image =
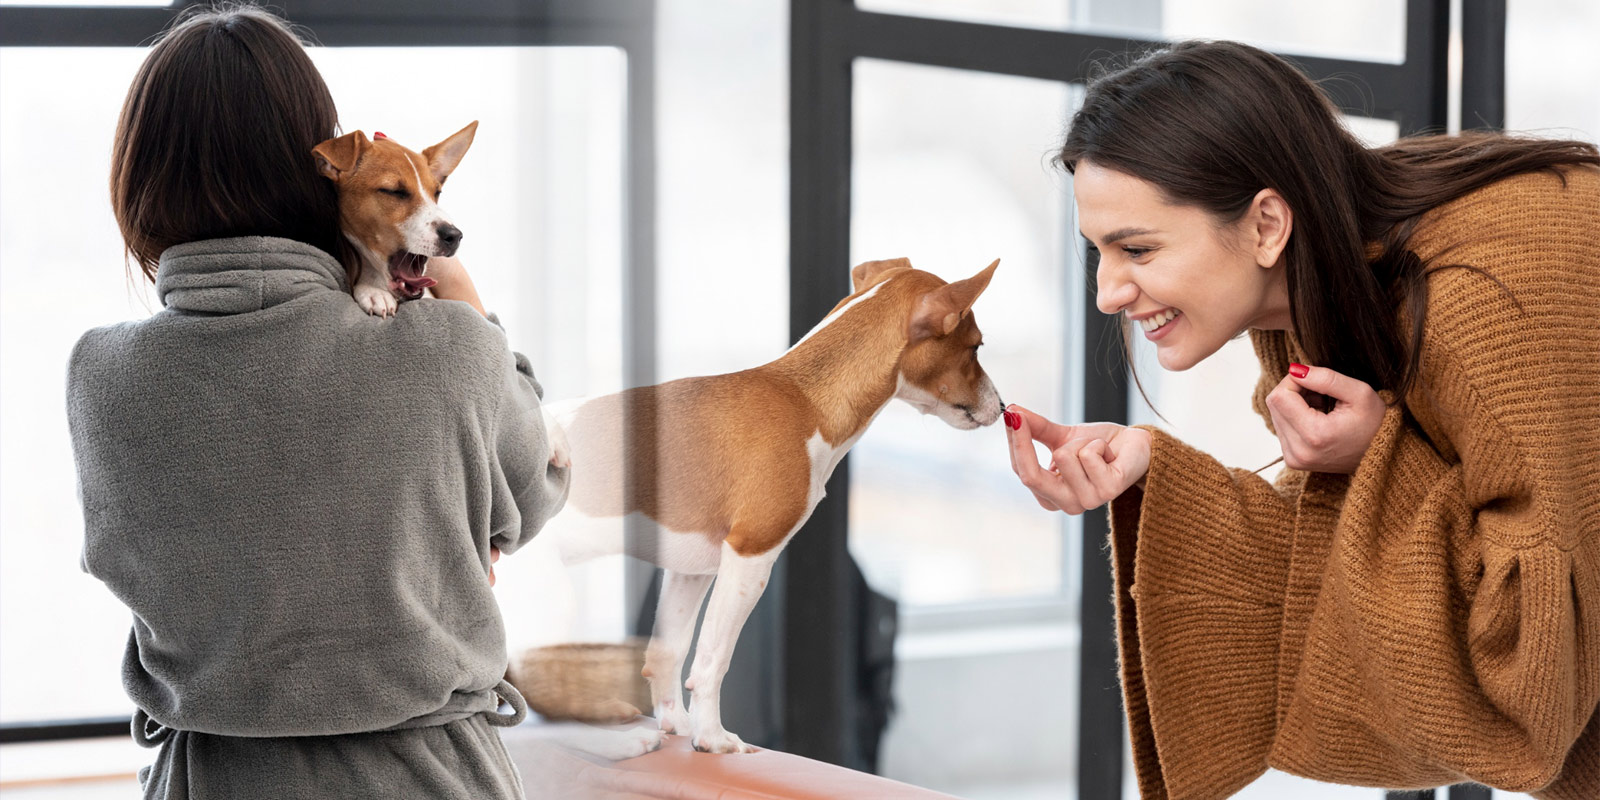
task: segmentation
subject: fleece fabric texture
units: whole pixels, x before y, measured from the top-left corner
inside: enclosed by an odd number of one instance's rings
[[[352,300],[343,267],[327,253],[296,241],[252,237],[193,242],[164,252],[155,284],[163,309],[147,319],[88,330],[77,344],[69,364],[67,402],[86,527],[81,564],[132,609],[133,623],[123,667],[124,687],[152,729],[240,737],[332,736],[435,726],[494,711],[509,689],[503,623],[487,579],[491,544],[510,555],[532,538],[565,501],[569,471],[552,467],[537,383],[525,357],[510,350],[503,331],[462,302],[408,301],[389,319],[367,315]]]
[[[1123,687],[1139,787],[1145,800],[1227,797],[1271,767],[1317,780],[1401,789],[1472,781],[1549,800],[1600,799],[1600,369],[1600,340],[1588,328],[1600,301],[1600,170],[1576,169],[1523,175],[1491,185],[1430,212],[1419,228],[1412,249],[1435,267],[1466,265],[1480,269],[1438,269],[1429,279],[1420,382],[1387,416],[1355,474],[1349,476],[1285,471],[1274,486],[1247,470],[1230,469],[1157,428],[1144,491],[1130,490],[1112,504],[1112,542]],[[1272,426],[1263,399],[1303,354],[1294,337],[1281,332],[1251,332],[1262,367],[1255,405]]]

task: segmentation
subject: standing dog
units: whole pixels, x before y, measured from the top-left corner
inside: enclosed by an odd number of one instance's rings
[[[644,666],[660,731],[691,734],[695,749],[723,754],[751,749],[721,725],[719,691],[740,629],[766,586],[773,562],[816,506],[835,467],[887,403],[897,397],[961,430],[990,425],[1002,415],[1002,402],[976,357],[983,338],[970,309],[990,280],[998,261],[972,277],[951,284],[898,259],[863,263],[852,270],[854,292],[787,353],[769,364],[733,374],[684,379],[595,398],[552,404],[550,411],[566,430],[574,464],[568,504],[539,538],[553,540],[564,564],[625,551],[665,568],[653,634]],[[648,517],[662,530],[656,540],[625,544],[615,520],[630,515]],[[682,668],[698,612],[709,588],[711,595],[690,676],[680,688]],[[692,691],[692,703],[686,710],[681,688]]]
[[[353,290],[354,297],[367,313],[386,317],[396,312],[399,299],[418,299],[436,281],[424,275],[429,256],[447,257],[455,254],[463,234],[437,204],[443,185],[471,145],[478,122],[474,121],[457,133],[417,154],[377,132],[371,141],[359,130],[320,143],[312,151],[320,172],[338,186],[342,232],[362,259]]]

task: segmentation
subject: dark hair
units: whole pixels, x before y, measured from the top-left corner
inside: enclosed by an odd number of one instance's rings
[[[1429,268],[1407,246],[1423,213],[1492,182],[1521,173],[1578,164],[1600,164],[1600,151],[1586,142],[1533,139],[1485,132],[1407,138],[1383,147],[1367,148],[1341,124],[1338,110],[1318,86],[1287,61],[1257,48],[1231,42],[1190,41],[1166,46],[1091,81],[1056,160],[1071,172],[1083,160],[1149,181],[1174,202],[1201,207],[1223,222],[1237,221],[1263,187],[1279,191],[1294,213],[1294,227],[1284,254],[1293,328],[1310,361],[1404,396],[1417,377]],[[1411,310],[1411,330],[1403,337],[1396,309],[1402,302]]]
[[[274,236],[302,241],[351,264],[339,231],[337,189],[317,172],[311,151],[318,143],[337,135],[338,119],[332,96],[299,39],[284,20],[248,4],[198,10],[180,17],[152,48],[134,78],[121,113],[113,149],[110,183],[112,206],[129,256],[153,282],[161,252],[170,246],[196,240],[236,236]]]

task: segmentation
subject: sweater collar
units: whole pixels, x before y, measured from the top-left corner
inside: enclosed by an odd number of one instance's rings
[[[170,247],[160,255],[155,286],[159,300],[165,307],[186,311],[219,314],[238,314],[264,309],[313,292],[331,290],[350,291],[345,269],[335,258],[319,248],[298,241],[272,237],[242,237],[191,242]]]

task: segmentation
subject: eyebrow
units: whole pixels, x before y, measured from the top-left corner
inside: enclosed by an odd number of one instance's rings
[[[1154,229],[1142,228],[1128,227],[1114,231],[1104,239],[1103,244],[1109,245],[1126,238],[1137,236],[1158,233]],[[1094,241],[1080,231],[1080,236],[1093,245]]]

